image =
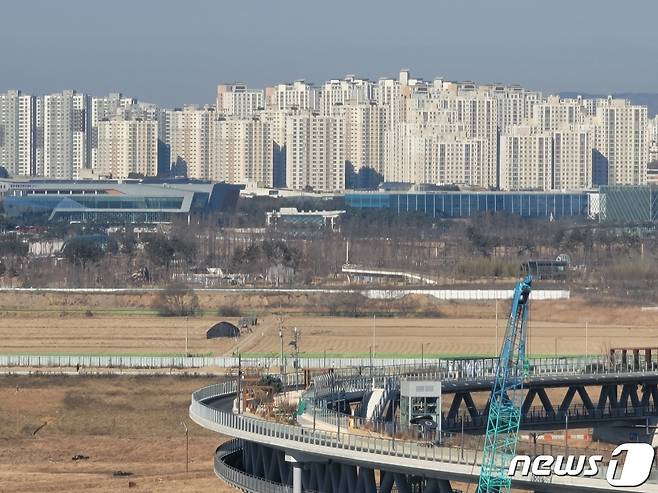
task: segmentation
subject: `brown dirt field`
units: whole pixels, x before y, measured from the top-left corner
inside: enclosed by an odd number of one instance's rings
[[[225,438],[202,429],[189,420],[187,412],[191,391],[208,383],[210,379],[163,377],[5,377],[0,378],[0,491],[17,492],[94,491],[99,492],[127,491],[129,480],[137,484],[129,491],[195,492],[204,489],[223,492],[235,491],[224,486],[212,473],[212,458],[215,447]],[[190,430],[190,473],[185,474],[185,440],[181,421],[186,421]],[[117,470],[132,472],[132,477],[112,478],[112,472]],[[88,460],[74,461],[70,458],[78,453],[89,456]],[[44,423],[48,423],[33,437],[32,432]]]
[[[137,296],[130,312],[103,312],[116,297],[104,295],[76,295],[75,300],[61,295],[26,295],[10,293],[0,301],[0,353],[60,354],[183,354],[185,346],[186,319],[158,317],[144,312],[144,300]],[[609,347],[655,346],[658,333],[658,311],[641,311],[640,306],[592,304],[579,300],[533,302],[530,315],[529,351],[534,354],[585,354],[585,322],[589,322],[588,349],[589,354],[604,353]],[[491,303],[436,303],[418,296],[413,305],[422,309],[425,304],[441,311],[441,318],[377,318],[375,354],[391,356],[398,355],[420,355],[423,343],[425,355],[493,355],[495,343],[495,305]],[[286,313],[283,318],[286,329],[286,352],[291,327],[298,327],[302,330],[301,352],[314,354],[368,355],[372,343],[373,319],[365,317],[361,318],[319,316],[305,316],[301,313]],[[205,331],[213,324],[224,318],[216,316],[190,317],[187,323],[189,331],[188,347],[191,353],[221,355],[239,351],[244,353],[279,354],[278,319],[268,307],[269,303],[261,305],[258,325],[253,332],[235,341],[205,338]],[[502,338],[508,308],[506,303],[499,303],[499,333]],[[84,309],[96,309],[91,317],[84,316]],[[35,305],[16,304],[22,296],[24,301]],[[234,304],[239,304],[243,298],[235,295]],[[235,323],[237,318],[228,318]]]
[[[209,341],[205,338],[205,331],[220,319],[202,317],[180,318],[134,315],[104,315],[89,317],[76,313],[65,316],[23,313],[16,313],[0,318],[0,337],[4,338],[0,351],[8,353],[53,354],[185,354],[186,322],[188,326],[188,348],[191,353],[204,353],[223,354],[233,347],[233,342],[225,339],[216,339]]]

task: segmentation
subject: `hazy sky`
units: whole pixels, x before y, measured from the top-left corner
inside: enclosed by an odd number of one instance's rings
[[[214,101],[215,84],[239,80],[255,87],[302,78],[316,83],[354,73],[362,77],[396,76],[400,68],[409,68],[417,77],[515,83],[549,92],[573,90],[585,92],[658,92],[658,1],[654,0],[409,0],[15,0],[3,0],[0,21],[0,92],[13,87],[36,94],[70,88],[99,95],[119,91],[142,100],[169,106]]]

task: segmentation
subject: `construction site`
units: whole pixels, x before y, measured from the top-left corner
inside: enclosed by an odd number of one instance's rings
[[[226,382],[205,387],[193,393],[189,417],[207,429],[234,437],[215,451],[214,472],[227,483],[245,491],[340,492],[424,493],[533,491],[538,493],[596,491],[658,491],[658,473],[655,466],[656,429],[658,402],[658,348],[648,346],[618,346],[570,357],[562,355],[528,357],[527,348],[531,331],[528,322],[534,280],[529,275],[515,285],[498,343],[499,355],[492,357],[439,358],[386,366],[379,364],[324,369],[303,367],[298,352],[298,330],[293,333],[291,360],[285,359],[282,339],[279,371],[269,375],[245,366],[239,356],[237,372]]]

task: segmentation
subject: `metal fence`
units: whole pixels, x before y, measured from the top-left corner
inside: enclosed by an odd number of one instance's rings
[[[263,357],[242,357],[240,362],[239,357],[227,356],[206,357],[200,356],[138,356],[124,355],[120,356],[72,355],[34,355],[6,354],[0,356],[0,367],[11,367],[56,368],[65,367],[100,368],[163,369],[169,368],[176,369],[201,368],[236,368],[240,363],[244,367],[259,367],[265,369],[281,367],[281,360],[279,356]],[[333,369],[359,367],[417,366],[418,360],[413,358],[368,358],[300,357],[297,364],[299,368],[320,368]],[[285,367],[295,366],[295,359],[286,355],[283,361]]]
[[[198,292],[242,294],[360,294],[367,298],[374,299],[398,299],[408,294],[417,294],[430,296],[442,300],[452,300],[456,301],[473,300],[511,299],[513,290],[477,289],[465,289],[461,290],[447,289],[415,289],[411,288],[389,289],[362,289],[340,288],[221,288],[197,289]],[[166,288],[58,288],[54,287],[46,288],[30,288],[7,286],[0,286],[0,292],[57,293],[104,294],[141,294],[145,293],[162,291]],[[533,299],[542,300],[570,299],[570,290],[549,289],[547,290],[533,290]]]
[[[0,356],[0,367],[22,367],[47,368],[74,367],[79,366],[85,368],[130,368],[134,369],[171,368],[176,369],[199,368],[236,368],[240,362],[243,367],[260,367],[264,369],[281,367],[281,358],[277,356],[256,357],[218,356],[156,356],[124,355],[41,355],[5,354]],[[308,357],[307,357],[300,356],[297,364],[299,368],[332,369],[377,367],[381,368],[394,367],[420,367],[418,358],[413,358]],[[283,360],[284,367],[291,367],[295,365],[295,358],[286,355]]]

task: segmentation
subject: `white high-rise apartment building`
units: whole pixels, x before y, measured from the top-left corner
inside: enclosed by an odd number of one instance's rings
[[[593,168],[593,184],[628,185],[646,184],[648,156],[647,121],[647,106],[631,105],[628,101],[609,98],[597,101],[596,114],[594,121],[596,128],[596,136]]]
[[[334,108],[334,117],[342,120],[344,136],[344,147],[346,170],[346,185],[355,188],[362,188],[376,186],[383,178],[385,154],[385,137],[387,108],[374,103],[348,103]]]
[[[649,159],[648,157],[649,162],[653,162],[658,161],[658,116],[656,116],[649,120],[648,127]]]
[[[552,135],[553,143],[553,189],[560,190],[580,190],[592,188],[592,168],[594,133],[593,127],[586,125],[566,126],[554,131]]]
[[[266,110],[260,114],[259,118],[267,124],[272,145],[272,166],[273,170],[272,183],[272,187],[282,188],[286,188],[286,121],[288,116],[299,112],[295,110],[286,111],[284,110]]]
[[[470,186],[479,186],[482,180],[480,176],[486,157],[486,142],[479,139],[470,140],[456,134],[445,134],[434,132],[430,127],[416,132],[410,137],[410,151],[415,173],[414,182],[416,183],[444,185],[449,184],[456,184]]]
[[[542,102],[542,97],[541,93],[528,90],[517,85],[513,85],[493,84],[492,86],[482,86],[497,102],[497,114],[499,133],[505,133],[510,127],[525,124],[533,115],[533,109],[535,105]]]
[[[214,181],[225,181],[229,183],[256,183],[262,186],[271,187],[273,180],[273,154],[272,150],[273,140],[270,135],[268,124],[260,119],[253,118],[251,119],[220,119],[216,124],[216,157],[211,167],[209,178]]]
[[[78,179],[80,172],[85,166],[87,159],[87,122],[88,98],[83,94],[79,94],[72,90],[66,90],[60,93],[51,94],[43,96],[43,108],[42,112],[43,124],[43,175],[48,178],[65,179]]]
[[[530,126],[516,126],[508,129],[508,133],[501,135],[500,142],[500,190],[550,190],[552,186],[552,137],[550,133],[540,132]]]
[[[182,109],[176,109],[168,112],[170,140],[170,165],[176,174],[185,173],[188,178],[201,179],[208,179],[210,171],[213,166],[216,150],[216,113],[214,108],[206,106],[202,108],[194,106],[186,106]]]
[[[265,107],[269,110],[310,110],[317,111],[319,108],[319,90],[312,85],[307,83],[303,80],[299,80],[289,84],[279,84],[265,89]]]
[[[310,111],[289,116],[286,123],[286,179],[287,187],[298,190],[312,189],[318,191],[340,191],[345,189],[345,181],[344,170],[345,166],[342,119],[315,114]]]
[[[263,90],[250,89],[243,83],[236,83],[232,84],[221,84],[217,86],[216,108],[218,115],[226,117],[234,117],[245,118],[250,117],[265,107],[264,94]]]
[[[25,95],[16,90],[11,90],[0,95],[0,166],[4,167],[11,176],[28,176],[34,174],[36,170],[36,137],[35,133],[36,125],[36,100],[33,96]]]
[[[584,124],[587,117],[587,112],[580,99],[561,99],[557,96],[549,96],[546,101],[535,104],[533,108],[533,123],[542,131],[554,131],[566,126],[574,126]]]
[[[384,152],[385,156],[384,167],[384,176],[387,181],[409,181],[413,179],[414,173],[409,167],[409,162],[404,160],[409,156],[406,146],[408,142],[404,136],[410,131],[407,124],[407,109],[412,91],[407,83],[409,79],[407,71],[402,71],[398,80],[390,79],[380,79],[374,89],[374,94],[376,103],[386,108],[386,121],[384,139]]]
[[[478,87],[471,83],[454,84],[436,80],[428,87],[418,83],[414,86],[401,86],[402,95],[401,99],[404,118],[411,127],[404,131],[404,123],[400,127],[407,137],[402,137],[399,146],[403,154],[392,161],[389,155],[388,171],[397,180],[408,181],[415,176],[413,160],[406,159],[412,149],[404,141],[413,138],[418,130],[425,135],[434,134],[439,140],[446,139],[450,142],[479,141],[484,147],[484,160],[477,161],[481,168],[469,176],[469,184],[484,188],[496,187],[497,183],[497,131],[498,120],[497,116],[498,106],[496,99],[490,96],[487,87]],[[404,97],[405,90],[412,89],[411,97]],[[402,172],[394,170],[402,165]],[[392,127],[391,132],[396,132]]]
[[[498,106],[495,99],[479,91],[468,95],[460,96],[450,96],[443,99],[443,104],[446,110],[454,114],[455,121],[464,125],[467,139],[482,140],[485,144],[485,159],[482,165],[482,169],[478,175],[480,180],[479,185],[484,188],[495,187],[497,183],[497,129],[498,119],[497,114]]]
[[[114,179],[123,179],[128,177],[130,173],[140,174],[146,176],[156,176],[158,161],[158,124],[156,120],[131,119],[119,114],[109,119],[98,121],[98,127],[97,168],[99,175],[108,176]]]
[[[374,97],[374,86],[372,82],[366,79],[359,79],[352,75],[347,75],[343,80],[333,79],[325,82],[320,90],[319,101],[320,114],[324,116],[332,116],[335,105],[344,105],[350,102],[358,104],[370,102]]]
[[[124,109],[137,103],[136,99],[128,98],[119,93],[111,93],[107,96],[103,97],[94,97],[90,98],[89,107],[89,119],[87,129],[89,133],[87,137],[89,162],[92,169],[96,169],[98,166],[97,160],[98,138],[98,127],[100,121],[112,118],[116,115],[118,110]]]
[[[119,112],[124,118],[135,119],[155,120],[159,122],[159,138],[164,141],[161,127],[164,113],[157,105],[142,102],[138,102],[135,98],[124,97],[121,93],[111,93],[107,96],[101,97],[92,97],[90,101],[90,113],[89,123],[87,127],[90,133],[88,137],[88,144],[91,167],[95,169],[97,165],[96,151],[98,146],[98,125],[100,121],[114,118]]]

